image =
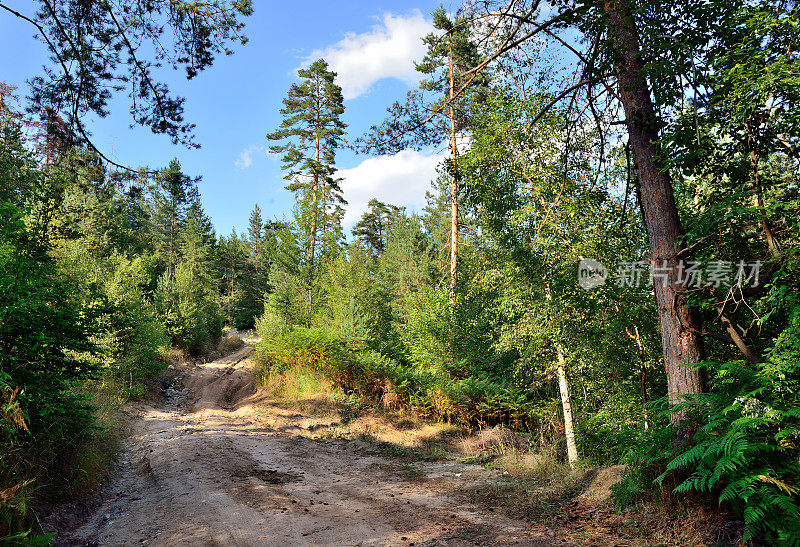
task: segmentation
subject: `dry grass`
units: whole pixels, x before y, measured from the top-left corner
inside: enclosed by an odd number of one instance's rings
[[[490,429],[481,430],[477,435],[465,437],[461,444],[461,448],[465,454],[474,457],[479,457],[483,455],[501,456],[506,454],[527,452],[531,445],[530,436],[509,429],[502,425],[498,425]]]
[[[621,512],[615,512],[610,496],[609,486],[621,477],[620,467],[593,469],[580,468],[573,470],[563,463],[546,456],[509,452],[491,462],[490,467],[504,470],[503,480],[465,488],[461,491],[472,501],[492,507],[500,507],[510,516],[524,519],[556,531],[560,537],[581,545],[659,546],[738,545],[739,533],[728,516],[715,509],[688,502],[668,507],[642,502]]]
[[[321,427],[309,426],[315,436],[352,440],[356,439],[374,443],[383,451],[394,455],[428,459],[439,459],[464,455],[459,446],[461,440],[466,433],[465,429],[451,424],[426,422],[406,410],[394,411],[376,408],[356,396],[346,394],[328,380],[306,368],[299,367],[280,374],[267,375],[263,370],[256,370],[257,382],[277,404],[320,419]],[[328,425],[331,418],[335,419],[333,426]]]
[[[217,344],[217,352],[221,357],[232,353],[243,347],[245,343],[237,332],[225,332]]]
[[[261,379],[262,386],[279,404],[312,416],[320,425],[311,424],[307,429],[311,438],[324,439],[333,438],[364,441],[364,451],[398,457],[400,461],[397,471],[406,481],[425,481],[425,474],[413,462],[421,460],[453,459],[482,462],[486,467],[502,471],[501,479],[477,482],[458,491],[471,501],[492,508],[499,508],[512,517],[525,519],[579,545],[707,545],[726,535],[725,519],[719,513],[695,506],[663,507],[642,503],[620,513],[614,512],[610,499],[610,486],[621,478],[622,466],[601,469],[571,468],[552,454],[533,451],[530,436],[499,426],[472,435],[464,428],[450,424],[428,422],[408,411],[378,409],[344,393],[326,380],[305,369],[296,369]]]

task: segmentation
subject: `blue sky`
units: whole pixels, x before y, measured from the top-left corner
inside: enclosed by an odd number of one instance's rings
[[[258,202],[266,218],[285,218],[291,209],[294,199],[284,188],[279,159],[265,154],[265,134],[279,125],[280,102],[296,75],[296,69],[306,60],[324,56],[338,73],[346,100],[345,120],[351,137],[359,136],[372,124],[383,119],[386,107],[416,84],[412,61],[422,53],[419,38],[430,30],[430,14],[441,2],[386,0],[369,4],[355,1],[322,1],[286,2],[255,0],[255,14],[247,20],[248,45],[237,48],[233,56],[219,58],[214,66],[188,83],[181,73],[164,72],[163,79],[186,98],[186,119],[197,124],[196,137],[202,148],[195,151],[172,145],[168,139],[141,128],[129,129],[128,100],[125,94],[114,100],[110,118],[89,121],[97,146],[125,165],[159,167],[178,156],[186,173],[204,177],[200,187],[204,206],[221,235],[244,228],[253,205]],[[370,197],[419,209],[440,157],[438,151],[419,153],[408,150],[393,157],[370,158],[342,150],[338,158],[348,210],[345,227],[356,221]],[[41,43],[33,38],[33,28],[4,11],[0,14],[0,79],[26,90],[25,80],[39,73],[47,54]],[[28,15],[33,10],[30,0],[12,0],[6,4]],[[456,2],[443,3],[448,10],[456,8]]]

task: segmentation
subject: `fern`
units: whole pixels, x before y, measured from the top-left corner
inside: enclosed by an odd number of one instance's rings
[[[657,480],[662,481],[669,475],[691,473],[674,490],[677,494],[691,491],[715,493],[720,503],[728,504],[741,513],[746,526],[744,538],[782,545],[800,545],[800,491],[796,483],[800,473],[798,439],[800,435],[800,397],[797,390],[798,362],[783,361],[786,365],[777,371],[774,363],[750,368],[742,362],[704,364],[713,374],[713,390],[709,393],[698,396],[686,405],[701,425],[693,439],[693,444],[676,453]]]
[[[711,375],[712,392],[692,397],[681,405],[698,428],[690,443],[675,445],[675,429],[667,427],[645,433],[627,459],[631,475],[614,489],[618,506],[628,504],[645,492],[648,479],[659,486],[679,478],[680,483],[671,485],[675,493],[699,492],[714,495],[720,504],[724,504],[740,514],[745,524],[744,540],[776,545],[800,545],[800,390],[800,313],[793,316],[792,323],[777,339],[768,363],[749,365],[740,361],[723,363],[707,362],[702,364]],[[662,413],[669,413],[666,401],[661,401]]]

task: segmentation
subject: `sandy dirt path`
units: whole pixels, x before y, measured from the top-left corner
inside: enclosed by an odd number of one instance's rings
[[[558,538],[552,538],[524,522],[506,518],[489,508],[472,505],[451,491],[470,480],[490,480],[492,472],[470,464],[414,462],[413,479],[408,477],[409,464],[365,449],[366,443],[340,440],[315,440],[297,433],[303,428],[304,415],[288,413],[254,388],[249,357],[252,347],[246,346],[231,356],[186,370],[166,392],[162,405],[132,407],[131,432],[117,471],[98,507],[73,532],[60,536],[60,544],[71,545],[491,545],[499,544],[564,545]]]

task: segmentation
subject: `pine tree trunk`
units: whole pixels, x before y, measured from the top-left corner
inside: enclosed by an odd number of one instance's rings
[[[457,168],[456,164],[458,151],[457,149],[455,111],[453,104],[455,92],[455,71],[452,54],[452,46],[451,46],[449,58],[449,108],[450,128],[451,166],[451,216],[450,239],[450,295],[452,300],[454,298],[457,279],[458,231],[458,195]]]
[[[309,248],[308,249],[307,260],[309,267],[308,309],[309,317],[312,313],[313,309],[313,296],[312,291],[313,267],[315,255],[318,211],[319,173],[320,143],[320,134],[321,112],[320,99],[321,89],[319,76],[316,76],[316,114],[315,143],[315,160],[313,176],[312,195],[312,213]]]
[[[174,273],[175,262],[174,257],[174,248],[173,250],[175,235],[175,213],[177,205],[175,204],[173,199],[172,210],[170,214],[169,248],[168,269],[168,275],[171,277]]]
[[[669,399],[671,404],[679,403],[684,395],[700,393],[705,390],[704,376],[701,370],[687,367],[704,359],[704,350],[699,319],[687,302],[687,287],[679,278],[678,259],[688,260],[680,241],[683,234],[669,174],[661,164],[662,150],[660,146],[655,112],[644,70],[644,61],[640,55],[639,37],[631,11],[623,0],[609,0],[604,3],[610,41],[615,51],[615,69],[618,77],[620,96],[626,116],[630,144],[633,154],[641,205],[650,245],[651,265],[665,274],[653,276],[655,297],[660,323]],[[682,422],[683,414],[675,412],[672,417],[673,423]]]

